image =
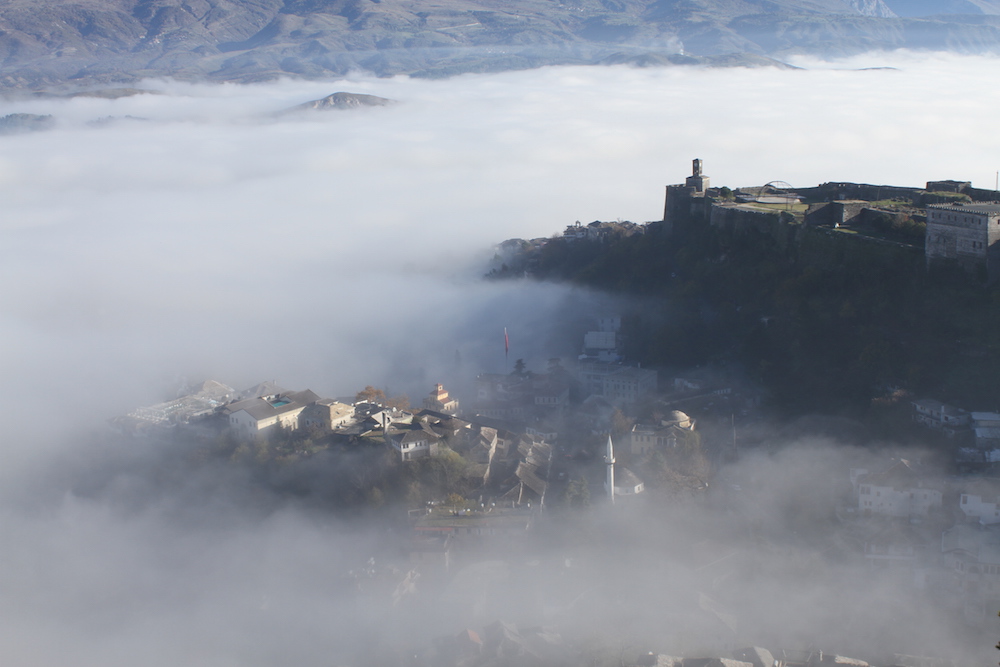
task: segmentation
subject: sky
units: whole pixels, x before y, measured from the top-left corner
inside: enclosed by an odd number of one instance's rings
[[[508,238],[548,237],[579,220],[655,221],[662,215],[663,187],[689,176],[692,158],[701,158],[713,185],[748,186],[781,179],[799,187],[837,180],[921,187],[926,180],[958,179],[993,188],[1000,162],[998,59],[937,54],[876,53],[836,62],[798,60],[796,70],[596,67],[554,68],[437,80],[351,78],[332,81],[285,81],[255,85],[203,85],[153,79],[140,84],[149,94],[113,99],[2,99],[0,113],[52,114],[57,122],[52,131],[0,137],[0,362],[5,484],[54,457],[72,456],[75,443],[115,415],[169,398],[181,384],[211,378],[241,389],[265,380],[330,396],[346,396],[370,383],[417,399],[437,381],[461,383],[481,371],[504,371],[503,328],[510,330],[511,356],[536,363],[574,347],[558,337],[566,320],[587,311],[606,315],[607,302],[563,286],[479,281],[496,244]],[[272,515],[249,531],[239,510],[227,509],[225,529],[192,528],[149,512],[81,500],[68,492],[39,510],[3,502],[3,582],[1,643],[22,653],[22,664],[56,664],[71,648],[78,664],[123,664],[164,630],[129,614],[156,599],[168,628],[189,643],[145,664],[262,664],[279,645],[242,641],[254,628],[198,620],[267,604],[267,591],[291,590],[336,617],[302,576],[317,566],[315,553],[342,550],[338,529],[294,513]],[[396,99],[389,107],[277,117],[276,112],[340,90]],[[298,611],[288,632],[321,636]],[[243,575],[267,581],[246,600]],[[65,637],[65,646],[36,651],[53,632]],[[292,564],[289,568],[263,567],[270,559]],[[198,588],[211,580],[210,600]],[[19,604],[36,611],[19,617]]]

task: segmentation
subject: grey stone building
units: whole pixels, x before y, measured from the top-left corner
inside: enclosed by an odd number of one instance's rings
[[[707,218],[708,207],[713,200],[707,196],[710,185],[710,178],[703,173],[702,159],[693,159],[692,164],[692,175],[686,178],[684,185],[666,185],[666,191],[663,222],[668,228],[677,219],[692,215],[696,215],[702,218]]]
[[[1000,277],[1000,203],[970,203],[956,202],[949,204],[932,204],[927,207],[927,222],[925,242],[925,250],[928,267],[935,261],[946,260],[955,261],[970,271],[984,269],[988,278],[991,282]]]

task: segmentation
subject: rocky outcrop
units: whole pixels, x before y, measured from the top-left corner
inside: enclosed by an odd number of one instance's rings
[[[893,18],[897,16],[882,0],[850,0],[851,7],[858,13],[864,16],[880,18]]]
[[[396,102],[393,100],[372,95],[343,92],[337,92],[323,98],[307,102],[290,108],[283,113],[297,112],[313,110],[340,110],[366,107],[385,106]]]

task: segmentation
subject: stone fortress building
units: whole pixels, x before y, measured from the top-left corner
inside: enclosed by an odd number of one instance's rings
[[[987,275],[992,282],[1000,276],[1000,203],[955,202],[950,204],[932,204],[927,207],[925,254],[928,265],[937,259],[953,260],[970,269],[985,267]]]
[[[970,182],[950,180],[928,181],[924,188],[848,183],[825,183],[815,187],[797,188],[773,182],[763,187],[741,188],[723,193],[722,188],[712,188],[701,159],[694,159],[692,173],[683,184],[666,185],[663,228],[669,234],[675,222],[685,219],[702,219],[715,226],[726,227],[749,225],[763,230],[790,225],[836,229],[846,227],[861,231],[875,219],[895,223],[925,222],[924,251],[928,268],[937,262],[953,262],[973,274],[980,274],[992,283],[1000,278],[1000,191],[973,188]],[[871,241],[889,243],[875,235]]]
[[[678,216],[689,215],[703,209],[705,203],[712,200],[706,198],[710,184],[710,178],[703,173],[702,159],[693,159],[692,176],[687,177],[683,185],[666,185],[666,191],[663,222],[669,224]]]

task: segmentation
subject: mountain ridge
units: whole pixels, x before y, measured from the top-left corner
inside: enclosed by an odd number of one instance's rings
[[[1000,2],[993,0],[926,0],[907,16],[901,16],[899,0],[580,0],[558,5],[540,0],[449,0],[430,6],[417,0],[77,0],[68,2],[9,0],[0,3],[0,87],[11,89],[118,84],[149,77],[171,77],[189,80],[252,82],[282,77],[322,78],[364,71],[379,76],[395,75],[444,76],[457,73],[521,69],[551,64],[595,64],[616,53],[705,57],[743,54],[776,58],[802,53],[836,57],[872,49],[923,48],[969,52],[1000,51]]]

